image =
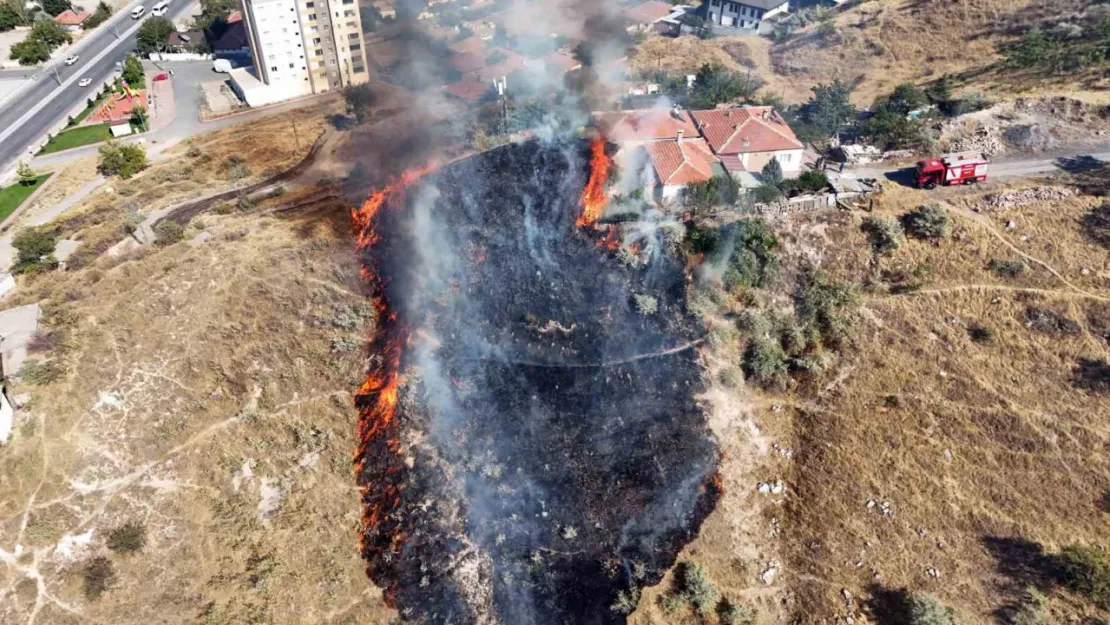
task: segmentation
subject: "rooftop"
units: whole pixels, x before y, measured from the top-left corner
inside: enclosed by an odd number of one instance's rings
[[[688,112],[682,110],[662,109],[643,109],[615,112],[593,113],[594,123],[602,128],[610,139],[617,143],[629,141],[645,141],[665,139],[677,139],[681,130],[684,136],[692,138],[698,136],[698,132]]]
[[[670,3],[657,0],[647,0],[649,1],[627,8],[622,12],[625,17],[634,22],[644,24],[650,24],[667,17],[673,12],[674,6]]]
[[[716,154],[729,154],[801,149],[805,146],[797,139],[790,127],[772,107],[743,107],[737,108],[694,111],[691,114],[699,127],[702,135]]]
[[[697,138],[677,140],[666,140],[647,143],[644,147],[660,180],[665,185],[686,185],[706,181],[713,177],[713,164],[720,162],[712,153],[705,141]]]
[[[67,9],[55,17],[54,20],[58,25],[67,26],[78,26],[84,23],[90,15],[90,13],[86,11],[76,12],[71,9]]]

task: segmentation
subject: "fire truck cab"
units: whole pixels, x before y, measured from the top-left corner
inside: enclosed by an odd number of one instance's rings
[[[983,154],[979,152],[963,152],[943,155],[939,157],[933,157],[919,161],[915,170],[915,181],[918,188],[932,189],[939,185],[967,184],[986,181],[989,164],[989,159]]]

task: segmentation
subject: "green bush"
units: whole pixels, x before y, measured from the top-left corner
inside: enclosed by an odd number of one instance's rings
[[[751,197],[756,203],[763,204],[770,204],[776,202],[781,199],[782,193],[778,186],[774,184],[763,183],[759,186],[751,190]]]
[[[107,538],[106,545],[110,550],[117,553],[126,554],[142,551],[146,544],[146,528],[142,523],[130,522],[122,526],[114,529],[110,531]]]
[[[88,17],[83,25],[85,29],[92,29],[106,21],[112,14],[112,9],[102,0],[98,4],[95,10],[90,17]]]
[[[636,588],[632,588],[627,590],[622,590],[618,592],[616,599],[610,606],[611,611],[621,614],[631,614],[636,608],[640,598],[640,591]]]
[[[953,625],[952,612],[931,595],[923,592],[914,592],[908,596],[908,614],[907,625]]]
[[[633,298],[637,312],[644,315],[650,315],[655,314],[658,310],[658,299],[652,296],[645,294],[636,294]]]
[[[749,344],[743,359],[743,368],[748,378],[765,387],[780,386],[785,382],[788,370],[786,353],[779,342],[771,338],[757,336]]]
[[[878,217],[868,217],[863,220],[861,228],[867,235],[871,246],[874,252],[879,255],[889,254],[900,246],[904,238],[902,226],[894,219]]]
[[[702,567],[694,563],[683,563],[677,571],[675,592],[687,603],[693,606],[699,614],[706,616],[712,613],[720,599],[720,593],[716,586]]]
[[[1034,587],[1030,586],[1025,589],[1019,602],[1014,607],[1008,618],[1010,625],[1045,625],[1045,605],[1046,599],[1044,595]]]
[[[1064,547],[1059,556],[1061,578],[1066,586],[1073,591],[1085,595],[1102,609],[1110,609],[1110,556],[1096,546],[1072,544]]]
[[[750,625],[755,622],[756,609],[727,600],[721,602],[718,611],[719,618],[721,625]]]
[[[19,375],[20,379],[29,384],[37,386],[49,384],[55,381],[61,377],[62,371],[54,361],[50,360],[39,362],[31,360],[25,360],[19,371]]]
[[[156,224],[153,229],[155,236],[156,245],[167,246],[180,242],[184,237],[184,227],[180,224],[169,219],[163,219]]]
[[[988,268],[997,275],[1009,278],[1015,278],[1023,273],[1027,267],[1022,261],[992,259],[988,264]]]
[[[239,197],[236,203],[236,208],[242,212],[248,212],[253,210],[257,207],[257,203],[250,197],[245,195]]]
[[[56,241],[51,231],[44,228],[27,228],[16,234],[12,241],[12,245],[17,252],[16,261],[12,268],[12,272],[17,274],[34,272],[43,269],[51,269],[57,266],[57,262],[53,255],[56,245]]]
[[[86,598],[91,601],[99,599],[102,595],[114,582],[116,577],[114,568],[109,558],[98,556],[89,561],[86,565],[83,574],[83,587]]]
[[[117,175],[124,179],[128,179],[147,168],[148,164],[144,148],[136,144],[121,145],[114,141],[108,141],[99,148],[99,156],[97,168],[98,173],[107,176]]]
[[[836,346],[847,337],[854,310],[859,305],[859,294],[858,287],[851,283],[842,283],[833,281],[823,272],[815,270],[806,270],[799,276],[797,289],[794,296],[796,314],[800,320],[815,327],[824,343]]]
[[[776,251],[779,246],[779,239],[760,219],[747,219],[735,222],[723,228],[724,238],[733,240],[732,251],[725,274],[725,283],[731,288],[746,287],[761,288],[767,285],[776,275],[780,264]]]
[[[783,170],[777,158],[771,158],[764,166],[761,170],[761,181],[765,184],[769,184],[778,186],[783,180]]]
[[[918,238],[925,239],[935,239],[947,236],[949,229],[949,221],[947,211],[940,206],[935,204],[927,204],[904,215],[902,221],[905,231]]]
[[[684,195],[684,204],[695,212],[705,211],[718,206],[730,206],[736,203],[740,194],[739,184],[729,175],[716,176],[704,182],[688,185]]]

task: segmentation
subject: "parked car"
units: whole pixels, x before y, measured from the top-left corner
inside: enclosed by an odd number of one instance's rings
[[[216,59],[213,64],[213,71],[220,73],[229,73],[233,68],[232,64],[229,60],[225,59]]]
[[[83,88],[88,87],[91,83],[92,82],[91,78],[87,77],[81,79],[78,83],[79,87]]]
[[[169,2],[165,0],[161,0],[151,8],[151,14],[155,16],[161,16],[165,14],[168,10],[169,6]]]
[[[131,14],[131,18],[136,20],[140,18],[145,14],[146,8],[143,6],[139,6],[132,10]]]
[[[70,66],[76,63],[79,59],[79,55],[73,54],[75,55],[70,55],[66,57],[64,62],[66,66]]]

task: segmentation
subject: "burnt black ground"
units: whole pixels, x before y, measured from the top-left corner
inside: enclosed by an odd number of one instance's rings
[[[712,509],[718,495],[712,481],[719,455],[695,396],[703,388],[694,342],[702,331],[683,311],[684,275],[677,261],[657,253],[645,269],[625,269],[588,234],[575,228],[579,196],[589,170],[581,142],[546,145],[534,142],[502,147],[432,174],[382,213],[377,230],[384,236],[364,261],[384,278],[388,298],[412,336],[405,353],[399,417],[403,459],[371,458],[359,479],[363,484],[397,483],[401,494],[389,520],[366,533],[370,573],[408,620],[427,623],[582,624],[623,623],[626,617],[609,609],[620,589],[657,582]],[[632,294],[657,296],[660,312],[645,317],[634,309]]]

